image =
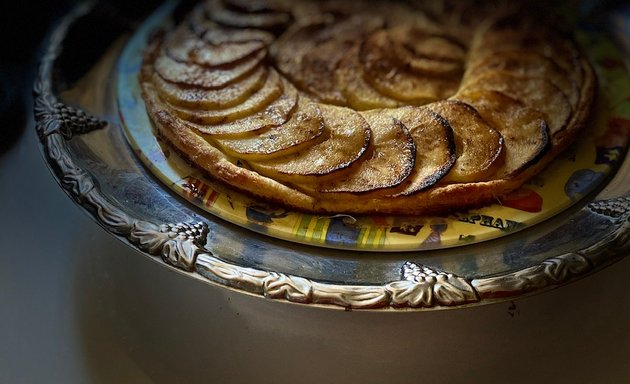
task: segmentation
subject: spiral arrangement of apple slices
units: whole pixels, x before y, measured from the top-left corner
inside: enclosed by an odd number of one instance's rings
[[[486,203],[515,188],[544,167],[572,141],[590,113],[596,80],[590,65],[571,40],[552,28],[512,7],[490,9],[480,5],[473,9],[442,1],[440,8],[421,3],[260,0],[209,0],[198,5],[183,22],[152,41],[146,52],[140,79],[147,110],[159,133],[193,163],[212,177],[244,192],[304,211],[323,212],[415,214],[433,213]]]

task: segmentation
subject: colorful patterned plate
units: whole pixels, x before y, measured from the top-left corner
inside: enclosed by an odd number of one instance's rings
[[[198,170],[190,166],[164,143],[157,139],[145,109],[138,81],[142,52],[151,33],[165,23],[175,4],[168,3],[147,19],[127,44],[119,60],[117,86],[119,111],[128,140],[141,160],[153,174],[176,193],[203,210],[240,226],[281,239],[318,246],[351,250],[400,251],[446,248],[494,239],[539,223],[578,203],[582,197],[597,189],[620,164],[627,149],[630,135],[630,77],[614,44],[601,33],[590,31],[585,27],[578,31],[578,40],[595,66],[600,86],[595,115],[576,144],[553,162],[546,170],[517,190],[488,207],[446,217],[367,216],[334,215],[330,216],[305,214],[260,202],[233,191],[228,191],[209,180]]]

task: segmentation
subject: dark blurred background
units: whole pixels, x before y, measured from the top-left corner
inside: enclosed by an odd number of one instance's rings
[[[66,0],[28,0],[22,3],[10,2],[1,2],[0,9],[0,122],[0,156],[17,139],[23,130],[25,125],[27,103],[30,98],[29,93],[43,39],[50,27],[52,21],[62,15],[74,2]]]
[[[32,108],[31,91],[39,60],[46,46],[46,41],[49,33],[62,16],[80,2],[76,0],[28,0],[21,2],[0,1],[0,156],[19,138],[24,129]],[[97,26],[98,30],[90,30],[90,39],[105,40],[110,38],[122,28],[131,29],[138,16],[154,8],[161,1],[155,0],[135,1],[110,0],[95,2],[95,17],[105,17],[116,22]],[[89,51],[82,58],[87,64],[92,58]],[[102,44],[94,44],[95,47],[102,47]]]

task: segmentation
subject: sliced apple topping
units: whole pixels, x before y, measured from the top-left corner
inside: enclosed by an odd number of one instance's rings
[[[361,113],[370,126],[373,138],[371,151],[351,173],[331,181],[322,183],[317,186],[317,191],[328,193],[332,192],[359,193],[369,192],[396,187],[406,180],[414,168],[415,163],[416,151],[412,137],[407,128],[399,121],[379,111],[372,111]]]
[[[340,62],[335,74],[336,85],[346,100],[349,106],[357,110],[366,110],[378,108],[392,108],[400,106],[401,102],[385,96],[377,91],[369,84],[364,79],[365,74],[358,58],[359,50],[359,44],[352,47]]]
[[[215,89],[224,87],[234,82],[239,80],[253,71],[260,63],[266,55],[266,50],[257,51],[251,58],[238,63],[228,68],[218,67],[209,69],[209,68],[193,63],[183,63],[175,60],[162,51],[158,56],[154,63],[154,69],[162,78],[173,83],[181,84],[200,87],[208,89]]]
[[[504,141],[500,133],[486,122],[472,106],[452,99],[431,104],[426,107],[445,118],[453,129],[457,156],[457,160],[444,180],[451,182],[469,182],[485,180],[495,173],[502,163]]]
[[[171,105],[169,106],[177,116],[197,124],[202,124],[213,125],[232,122],[243,118],[253,114],[263,109],[281,96],[284,90],[283,86],[283,82],[277,72],[271,69],[264,86],[252,95],[242,103],[232,107],[224,109],[213,109],[215,110],[205,109],[201,110],[195,109],[187,109]]]
[[[320,105],[328,135],[326,140],[288,156],[266,161],[250,161],[249,165],[255,170],[262,174],[277,180],[292,183],[318,183],[329,178],[339,177],[340,173],[347,170],[365,154],[370,143],[371,132],[368,124],[360,114],[347,108],[328,105]]]
[[[433,32],[424,30],[415,26],[404,25],[390,29],[388,33],[393,43],[393,47],[399,61],[414,72],[438,76],[461,76],[464,66],[464,60],[466,56],[466,48],[460,43],[451,37]]]
[[[278,12],[279,11],[288,12],[290,2],[286,0],[223,0],[224,5],[239,12],[250,13]]]
[[[561,131],[567,124],[572,112],[571,106],[567,98],[561,90],[546,79],[534,77],[524,78],[519,77],[505,73],[495,71],[493,72],[488,72],[476,78],[474,82],[465,86],[459,93],[461,94],[471,92],[485,90],[492,90],[501,92],[514,99],[518,100],[527,106],[543,113],[552,136]]]
[[[397,119],[408,128],[415,144],[416,152],[415,166],[412,174],[408,177],[403,188],[394,195],[408,195],[422,191],[434,185],[449,172],[456,160],[456,151],[452,128],[444,118],[425,107],[418,107],[408,106],[381,112]]]
[[[183,22],[183,24],[187,25],[196,35],[200,37],[208,30],[214,27],[216,24],[207,17],[205,4],[199,3],[194,7],[188,15]]]
[[[174,106],[195,109],[222,109],[232,107],[244,102],[261,88],[266,82],[269,72],[265,67],[259,66],[248,76],[242,80],[228,85],[223,88],[215,89],[208,89],[196,87],[183,86],[166,81],[153,71],[150,76],[161,98]]]
[[[267,46],[272,43],[275,38],[273,34],[264,30],[247,28],[233,28],[220,25],[208,18],[204,5],[202,4],[194,8],[186,23],[193,33],[198,36],[207,43],[213,45],[219,45],[227,43],[241,43],[254,41],[258,41],[263,43]]]
[[[237,29],[221,27],[213,23],[209,27],[201,36],[202,39],[209,44],[218,45],[228,43],[244,43],[254,41],[260,42],[267,46],[268,46],[274,41],[274,36],[270,33],[265,31],[253,29]]]
[[[255,131],[252,135],[239,138],[214,138],[213,141],[219,145],[225,152],[235,157],[247,160],[263,160],[288,155],[303,150],[308,146],[313,146],[313,142],[320,139],[325,130],[322,114],[317,104],[307,101],[302,101],[289,121],[284,124],[264,130]]]
[[[538,77],[547,79],[561,90],[569,99],[572,106],[576,106],[579,101],[579,90],[578,86],[564,70],[556,64],[556,62],[536,52],[520,50],[513,50],[509,51],[502,51],[482,57],[475,62],[470,64],[463,81],[464,85],[468,79],[473,79],[487,72],[495,71],[506,72],[511,75],[525,78]]]
[[[346,105],[345,98],[338,88],[335,79],[335,73],[341,60],[346,56],[349,49],[366,33],[381,27],[384,22],[381,18],[357,16],[339,20],[333,17],[309,19],[293,26],[276,41],[272,48],[272,55],[280,72],[289,78],[301,89],[323,102],[340,105]]]
[[[227,42],[217,45],[212,45],[205,42],[192,32],[187,26],[184,25],[177,28],[167,40],[165,43],[167,54],[172,58],[181,62],[189,62],[204,66],[214,67],[227,65],[247,58],[257,52],[265,48],[265,43],[261,41],[255,40],[240,42]]]
[[[297,90],[291,84],[282,80],[284,92],[277,99],[262,109],[255,113],[241,118],[237,120],[212,124],[201,124],[190,121],[187,121],[188,126],[202,133],[214,136],[235,136],[244,135],[259,130],[281,125],[288,121],[295,109],[299,98]]]
[[[318,31],[327,30],[327,24],[323,22],[318,22],[313,24],[297,25],[290,29],[276,41],[272,48],[272,55],[279,71],[290,79],[300,89],[320,100],[327,103],[344,105],[345,100],[340,91],[335,87],[334,74],[338,61],[344,56],[344,50],[335,45],[335,40],[317,44],[311,39],[312,35],[317,35]]]
[[[276,30],[284,28],[292,21],[292,17],[291,13],[282,10],[270,9],[269,11],[251,12],[244,10],[242,6],[240,10],[234,9],[238,7],[227,7],[222,0],[206,0],[207,10],[210,18],[218,23],[231,27],[246,28],[253,28],[271,30]],[[268,1],[269,7],[271,5]]]
[[[461,79],[457,76],[449,77],[441,77],[428,75],[424,73],[411,71],[407,64],[398,60],[394,47],[394,43],[386,30],[380,30],[368,36],[362,45],[359,54],[360,60],[365,70],[365,78],[375,89],[389,97],[415,104],[425,104],[429,102],[449,97],[457,91]]]
[[[476,62],[479,57],[484,57],[489,54],[506,51],[521,50],[537,53],[553,61],[561,67],[573,80],[576,84],[581,85],[584,77],[582,67],[579,62],[580,55],[574,44],[568,39],[559,38],[557,33],[547,27],[539,25],[525,29],[499,28],[491,28],[480,35],[475,41],[471,50],[470,62]]]
[[[503,137],[505,146],[505,156],[503,165],[498,169],[493,178],[501,178],[513,176],[537,162],[547,151],[551,143],[549,136],[547,125],[542,114],[499,92],[493,91],[479,91],[458,96],[458,100],[463,101],[473,106],[485,120],[498,129]]]

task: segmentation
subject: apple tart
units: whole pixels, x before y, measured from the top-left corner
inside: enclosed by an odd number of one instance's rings
[[[149,116],[159,134],[190,162],[214,179],[240,191],[300,211],[323,213],[381,213],[406,215],[433,214],[487,204],[513,190],[543,169],[576,138],[591,112],[597,79],[586,57],[557,20],[542,20],[540,15],[517,5],[502,6],[455,2],[354,2],[299,0],[209,0],[197,5],[179,24],[153,37],[144,55],[140,77],[142,93]]]

